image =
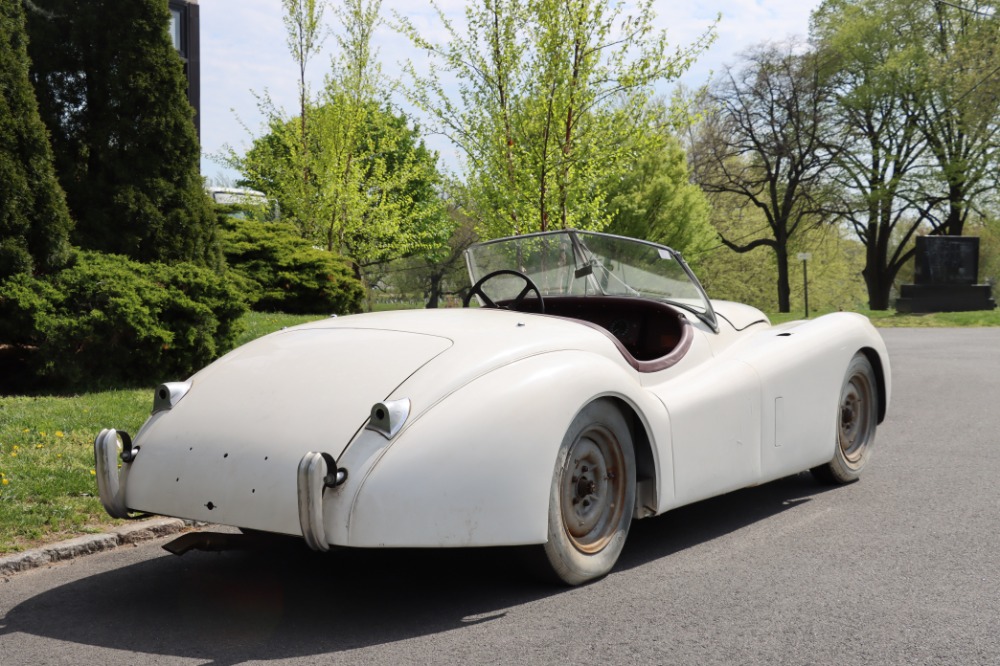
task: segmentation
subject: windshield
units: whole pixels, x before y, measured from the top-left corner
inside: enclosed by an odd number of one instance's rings
[[[669,248],[644,241],[600,233],[566,230],[511,237],[472,246],[465,254],[473,283],[496,270],[516,270],[531,278],[545,297],[562,295],[585,296],[634,296],[669,302],[696,313],[714,329],[716,325],[714,313],[702,287],[678,254]],[[512,299],[525,284],[516,280],[511,283]]]

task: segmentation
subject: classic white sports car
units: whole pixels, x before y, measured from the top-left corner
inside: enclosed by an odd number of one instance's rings
[[[325,319],[270,334],[233,351],[183,382],[163,384],[155,393],[152,415],[132,440],[127,434],[105,429],[94,442],[100,498],[111,516],[147,512],[300,537],[311,547],[455,547],[531,545],[549,574],[570,585],[608,574],[622,551],[630,523],[692,502],[811,469],[821,480],[844,483],[856,480],[869,459],[877,425],[885,417],[890,395],[890,367],[883,341],[865,317],[845,312],[774,326],[752,306],[710,300],[680,255],[665,246],[603,234],[567,230],[507,238],[472,246],[467,256],[477,308],[372,313]],[[172,551],[213,547],[211,536],[194,533],[173,544]]]

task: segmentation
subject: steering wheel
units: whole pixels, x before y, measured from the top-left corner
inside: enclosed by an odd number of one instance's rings
[[[501,269],[490,273],[484,276],[473,285],[463,300],[463,307],[469,307],[472,297],[478,294],[483,300],[486,306],[490,308],[501,308],[483,290],[484,283],[500,275],[509,275],[521,278],[526,284],[522,291],[502,309],[518,310],[527,295],[533,291],[536,295],[539,303],[538,308],[539,313],[544,314],[545,310],[543,297],[538,287],[530,277],[518,271],[507,269]]]

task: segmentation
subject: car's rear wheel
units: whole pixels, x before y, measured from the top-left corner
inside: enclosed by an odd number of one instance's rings
[[[849,483],[857,480],[870,457],[874,441],[878,417],[879,394],[875,374],[868,358],[861,352],[852,358],[847,370],[840,395],[837,424],[837,444],[833,458],[828,464],[812,469],[813,473],[819,480],[830,483]]]
[[[617,407],[609,400],[598,400],[585,407],[575,418],[563,439],[556,462],[550,494],[548,525],[548,540],[543,549],[550,574],[563,583],[577,585],[606,575],[613,567],[622,551],[632,518],[635,498],[635,459],[631,436],[627,422]]]

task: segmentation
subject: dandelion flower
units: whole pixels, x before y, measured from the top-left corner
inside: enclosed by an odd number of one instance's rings
[[[96,476],[96,471],[92,469],[91,471],[90,469],[90,473],[92,476]]]
[[[61,431],[57,431],[56,430],[55,435],[58,438],[62,438],[64,437],[64,433]]]
[[[4,479],[0,480],[0,485],[5,485],[3,486],[9,485],[9,480],[6,478],[2,478]]]

